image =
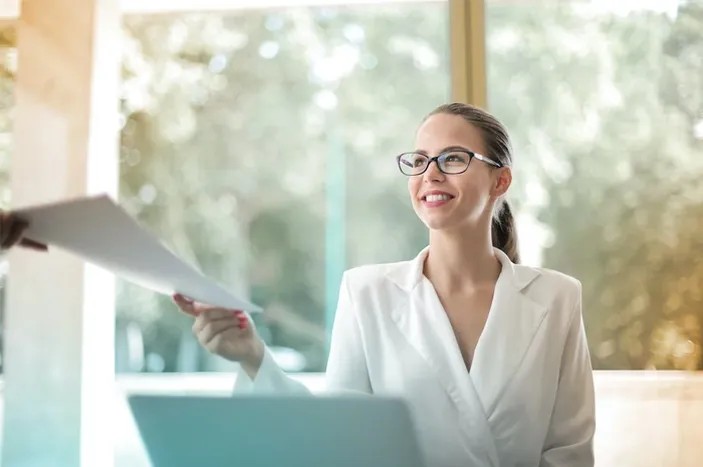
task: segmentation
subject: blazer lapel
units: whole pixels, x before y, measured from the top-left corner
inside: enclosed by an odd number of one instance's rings
[[[487,321],[476,348],[471,373],[473,383],[488,416],[492,414],[502,395],[519,367],[547,313],[547,307],[532,300],[524,293],[527,286],[541,274],[536,269],[513,265],[502,251],[495,250],[502,265],[502,271],[495,289],[493,300]]]
[[[432,285],[422,274],[422,266],[427,253],[426,248],[414,261],[402,263],[402,267],[388,273],[395,283],[408,292],[408,300],[395,307],[391,314],[392,318],[409,343],[426,363],[432,374],[438,380],[461,415],[462,430],[471,449],[471,455],[477,456],[481,465],[498,466],[498,457],[494,439],[487,421],[486,413],[466,368],[450,323]]]
[[[425,283],[426,279],[420,282],[411,293],[406,305],[393,309],[392,318],[408,341],[425,361],[447,392],[452,395],[464,392],[469,381],[469,376],[465,366],[452,329],[438,299],[431,288],[431,284]]]
[[[413,261],[398,264],[397,268],[390,271],[388,275],[395,283],[407,293],[407,299],[394,308],[391,313],[392,319],[410,344],[425,361],[452,399],[461,393],[465,393],[469,378],[450,323],[432,286],[422,273],[424,261],[429,248],[425,248]]]
[[[387,273],[388,277],[408,294],[408,300],[396,306],[391,315],[396,324],[409,342],[426,362],[442,385],[460,410],[467,410],[478,396],[486,416],[490,417],[508,384],[517,370],[547,312],[547,307],[532,300],[523,292],[541,274],[537,269],[514,265],[502,251],[494,249],[502,267],[485,327],[475,350],[470,375],[466,368],[449,320],[431,284],[422,274],[424,261],[430,248],[424,248],[414,260],[401,263]]]

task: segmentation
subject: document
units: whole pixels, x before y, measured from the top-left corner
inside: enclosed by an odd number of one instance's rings
[[[182,260],[169,250],[154,236],[143,228],[106,194],[69,200],[56,203],[14,210],[18,216],[27,220],[30,224],[25,234],[28,238],[63,249],[107,270],[133,283],[154,291],[169,295],[180,293],[197,301],[217,306],[254,312],[262,311],[260,307],[233,295],[224,288]]]

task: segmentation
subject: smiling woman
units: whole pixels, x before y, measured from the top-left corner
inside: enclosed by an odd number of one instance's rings
[[[539,353],[546,336],[562,335],[579,374],[585,373],[585,349],[577,309],[578,283],[534,265],[567,272],[583,282],[584,319],[594,366],[601,369],[703,369],[703,245],[702,241],[703,107],[701,99],[703,6],[698,2],[534,2],[453,0],[452,5],[481,14],[448,16],[447,1],[401,0],[226,0],[84,1],[34,0],[23,8],[24,56],[18,61],[12,34],[0,34],[0,203],[9,206],[9,156],[13,152],[14,203],[84,188],[87,149],[109,159],[111,139],[95,109],[114,112],[116,91],[96,92],[93,56],[106,74],[118,47],[86,38],[118,31],[118,3],[124,12],[120,201],[135,216],[207,273],[267,307],[255,324],[270,350],[259,371],[283,379],[273,363],[286,370],[319,372],[324,369],[342,272],[359,264],[384,263],[384,267],[355,269],[345,277],[341,298],[348,292],[358,299],[337,315],[343,329],[368,333],[382,328],[399,338],[370,350],[372,365],[389,360],[354,379],[338,364],[355,353],[332,350],[331,380],[340,386],[404,391],[426,422],[424,444],[431,450],[458,441],[435,455],[444,462],[466,441],[470,455],[496,463],[535,451],[530,436],[541,437],[547,462],[571,447],[586,447],[590,418],[582,414],[544,432],[533,424],[523,430],[521,422],[547,418],[530,403],[539,392],[558,414],[590,410],[588,388],[572,398],[548,395],[558,353]],[[59,254],[30,257],[22,253],[13,265],[8,325],[1,330],[5,433],[3,454],[5,462],[78,465],[80,455],[95,456],[90,465],[106,465],[111,454],[104,426],[104,395],[112,392],[112,299],[91,281],[96,277]],[[698,465],[703,386],[692,372],[599,372],[599,430],[595,442],[602,465]],[[184,372],[178,375],[121,375],[118,382],[129,391],[230,392],[233,377],[228,373],[188,375],[189,371],[231,370],[231,365],[200,350],[190,331],[192,320],[175,312],[171,301],[119,283],[116,359],[119,372]],[[433,131],[412,141],[420,116],[449,97],[451,73],[478,70],[471,81],[452,79],[453,97],[483,105],[509,127],[516,161],[502,161],[479,126],[444,113],[426,119],[425,131],[443,118],[445,134]],[[440,238],[477,239],[476,235],[445,236],[482,221],[497,249],[498,260],[459,277],[436,267],[472,255],[423,250],[428,236],[409,204]],[[148,465],[132,455],[140,446],[127,416],[117,445],[133,449],[120,465]],[[31,65],[21,74],[23,105],[14,106],[17,62]],[[369,294],[374,270],[390,283],[387,293]],[[520,234],[520,265],[510,246],[513,211]],[[0,12],[17,17],[19,1],[0,1]],[[463,426],[443,437],[450,422],[478,421],[479,428]],[[447,405],[425,405],[434,389]],[[573,310],[571,314],[544,310],[548,302]],[[380,321],[368,310],[392,308]],[[418,253],[415,259],[395,268],[387,265]],[[111,8],[108,14],[91,14],[94,5]],[[58,8],[76,13],[52,20]],[[392,156],[410,150],[398,163],[403,179]],[[523,377],[525,373],[544,375],[540,381]],[[487,70],[481,65],[485,38]],[[409,305],[394,307],[392,296]]]
[[[429,114],[418,131],[416,145],[419,149],[414,152],[401,154],[398,158],[398,163],[402,173],[411,177],[408,182],[408,186],[415,211],[428,227],[433,227],[417,208],[434,208],[452,206],[452,200],[460,194],[433,189],[432,181],[418,178],[429,171],[429,177],[444,179],[444,175],[461,175],[461,177],[446,177],[446,179],[475,185],[476,181],[469,172],[472,160],[477,160],[486,165],[488,169],[500,169],[500,179],[506,191],[511,182],[512,146],[508,133],[504,126],[490,114],[473,106],[458,104],[441,105]],[[494,246],[504,251],[514,263],[519,262],[517,235],[515,231],[515,223],[508,202],[501,196],[500,201],[492,210],[492,242]],[[420,148],[432,146],[436,137],[456,144],[436,150],[438,155],[430,157],[427,150]],[[437,172],[432,172],[431,168],[432,162],[436,162]],[[455,204],[466,205],[459,199]]]
[[[487,112],[466,104],[451,104],[429,114],[416,133],[416,146],[427,163],[425,169],[408,178],[409,195],[417,215],[429,229],[429,244],[413,260],[361,266],[347,270],[342,279],[325,376],[329,391],[400,396],[412,411],[428,465],[437,467],[461,465],[527,465],[592,467],[595,414],[593,378],[581,311],[581,285],[577,280],[555,271],[515,264],[492,236],[494,213],[511,185],[510,153],[494,154],[495,146],[510,148],[508,136],[498,121]],[[193,330],[199,342],[212,353],[239,363],[234,393],[305,393],[309,389],[283,371],[253,326],[242,326],[241,318],[217,306],[200,305]],[[443,173],[438,158],[455,150],[480,151],[497,163],[467,164],[455,173]],[[486,127],[497,133],[500,146],[488,139]],[[182,311],[192,314],[192,305],[177,301]],[[515,245],[514,238],[505,243]]]

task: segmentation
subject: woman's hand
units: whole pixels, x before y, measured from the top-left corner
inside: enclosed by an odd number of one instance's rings
[[[16,216],[10,212],[4,212],[0,211],[0,249],[8,249],[16,245],[39,251],[47,251],[47,246],[23,236],[24,231],[26,230],[29,224],[24,220]]]
[[[264,357],[265,345],[257,333],[253,324],[243,311],[226,309],[198,303],[179,294],[175,294],[172,298],[181,311],[195,318],[192,329],[200,344],[210,352],[232,361],[239,362],[250,378],[254,379]]]

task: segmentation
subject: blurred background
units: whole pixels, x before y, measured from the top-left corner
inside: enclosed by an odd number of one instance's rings
[[[119,203],[182,257],[216,280],[265,307],[255,322],[281,365],[290,372],[323,373],[341,272],[356,265],[410,259],[427,243],[426,231],[409,206],[404,178],[397,172],[394,155],[412,148],[414,132],[425,113],[452,99],[449,2],[437,1],[358,2],[275,8],[233,7],[221,12],[133,12],[122,16],[120,106]],[[487,108],[508,126],[515,148],[515,176],[510,198],[517,211],[523,262],[571,273],[583,282],[584,315],[594,369],[622,371],[600,386],[615,391],[628,385],[623,370],[703,370],[703,105],[703,1],[534,1],[486,0],[485,5]],[[232,373],[233,366],[202,351],[192,336],[190,319],[178,313],[169,299],[118,280],[115,308],[115,364],[126,385],[177,384],[175,376],[202,373],[221,389],[216,373]],[[18,59],[14,26],[0,25],[0,205],[10,209],[9,161],[13,150],[13,92]]]

